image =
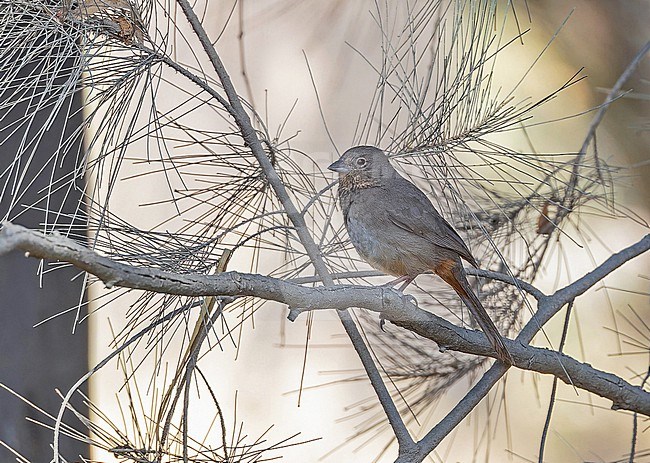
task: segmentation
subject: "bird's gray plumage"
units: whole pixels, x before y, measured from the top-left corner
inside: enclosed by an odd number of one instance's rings
[[[442,217],[425,194],[412,183],[400,175],[392,166],[388,158],[380,149],[370,146],[358,146],[348,150],[328,168],[339,173],[339,199],[350,240],[361,257],[374,267],[386,273],[394,275],[408,283],[419,274],[432,270],[452,287],[467,306],[481,327],[500,358],[505,362],[512,363],[512,359],[497,329],[468,282],[460,258],[477,267],[476,261],[462,239],[449,223]]]
[[[391,271],[391,266],[386,264],[384,260],[392,262],[397,258],[408,261],[407,274],[416,275],[432,269],[439,264],[439,260],[461,257],[476,266],[476,261],[459,235],[447,221],[440,215],[426,195],[412,183],[403,177],[393,168],[385,154],[377,148],[363,146],[350,149],[341,158],[342,163],[351,168],[345,175],[355,177],[341,180],[339,191],[340,202],[350,239],[362,257],[375,266],[388,273],[399,276],[404,273]],[[355,162],[362,157],[366,160],[366,170],[359,169]],[[408,243],[406,250],[403,243]]]

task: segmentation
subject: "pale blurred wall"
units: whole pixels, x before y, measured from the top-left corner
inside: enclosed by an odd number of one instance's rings
[[[272,2],[245,2],[244,38],[248,74],[251,79],[254,99],[262,114],[267,112],[271,134],[282,122],[297,98],[298,103],[287,124],[285,136],[301,131],[293,145],[312,154],[325,167],[335,154],[323,127],[303,53],[309,58],[329,128],[339,149],[345,149],[351,142],[358,113],[366,110],[376,79],[368,67],[344,41],[348,41],[362,49],[372,59],[378,58],[377,30],[367,11],[374,9],[371,2],[278,1]],[[284,323],[285,310],[267,310],[257,315],[255,329],[247,327],[237,362],[233,362],[235,351],[213,352],[215,372],[221,380],[219,394],[231,416],[234,391],[239,390],[238,418],[245,421],[245,428],[252,437],[273,423],[278,438],[300,430],[302,439],[323,436],[323,440],[284,452],[286,462],[315,461],[354,434],[353,422],[336,422],[345,415],[344,407],[373,394],[365,383],[346,383],[304,392],[300,409],[294,392],[299,383],[306,329],[302,319],[292,325]],[[518,58],[530,64],[575,3],[576,9],[567,26],[539,64],[522,90],[532,96],[542,96],[583,65],[590,79],[571,90],[539,119],[579,112],[600,103],[605,95],[597,89],[610,87],[645,39],[643,24],[648,24],[646,2],[591,1],[585,2],[529,2],[535,22],[524,47],[512,51],[513,69],[519,69]],[[485,422],[485,408],[460,428],[455,441],[444,443],[439,450],[445,461],[485,461],[486,444],[492,453],[491,461],[521,460],[503,449],[507,446],[523,459],[535,459],[550,385],[549,379],[513,371],[508,381],[508,444],[503,420],[492,444],[483,441],[477,454],[474,448]],[[627,449],[631,419],[624,415],[589,409],[584,405],[558,404],[548,447],[548,461],[575,461],[618,458]],[[348,377],[360,367],[333,314],[319,314],[314,325],[312,344],[307,363],[305,385],[313,386]],[[604,122],[598,138],[600,150],[610,162],[622,164],[647,160],[649,136],[634,129],[648,114],[646,102],[626,99],[617,103]],[[576,151],[580,146],[591,116],[535,131],[534,140],[537,151]],[[611,320],[592,316],[592,310],[599,314],[604,303],[602,291],[577,306],[584,344],[589,344]],[[218,47],[239,91],[246,94],[239,68],[238,31],[234,20]],[[363,440],[349,444],[322,461],[370,461],[383,439],[354,452]],[[646,183],[639,177],[635,188],[625,190],[625,198],[641,215],[648,216]],[[231,6],[211,1],[207,12],[209,32],[214,36],[221,28]],[[639,236],[639,230],[629,226],[630,237],[610,224],[605,226],[609,243],[615,251]],[[590,359],[596,366],[616,371],[620,358],[607,359],[606,352],[593,354],[589,348]],[[566,400],[588,402],[584,392],[577,399],[570,388],[560,387],[560,397]],[[648,268],[637,262],[624,267],[628,279]],[[573,275],[580,275],[593,266],[590,261],[578,262]],[[96,388],[96,396],[109,401],[113,388]],[[633,300],[639,307],[647,312],[647,298],[639,297]],[[95,356],[106,349],[106,339],[97,341]],[[613,294],[614,304],[624,304],[632,299]],[[580,347],[570,342],[567,349],[580,358]],[[434,415],[439,417],[452,403],[442,404]],[[463,393],[458,390],[449,393],[456,401]],[[148,189],[141,190],[142,203],[147,201]],[[605,251],[601,249],[595,259],[600,262]],[[635,171],[647,177],[648,169]],[[549,331],[557,339],[553,326]],[[335,347],[318,347],[334,343]]]

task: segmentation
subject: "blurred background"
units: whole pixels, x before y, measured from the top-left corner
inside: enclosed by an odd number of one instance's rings
[[[357,116],[367,110],[377,77],[358,52],[373,63],[380,58],[379,32],[371,14],[373,2],[276,0],[265,2],[241,0],[236,5],[231,2],[206,2],[204,24],[212,38],[224,31],[217,48],[237,87],[264,117],[271,134],[282,125],[283,137],[296,136],[294,143],[323,169],[353,143]],[[371,414],[356,413],[373,404],[374,395],[334,313],[317,313],[310,331],[309,350],[304,351],[308,331],[306,317],[288,324],[285,308],[267,306],[242,324],[238,349],[227,343],[209,353],[205,375],[219,379],[216,392],[232,429],[242,424],[242,435],[258,436],[274,425],[264,438],[274,442],[298,432],[297,440],[320,440],[279,451],[286,462],[325,461],[372,461],[380,455],[391,434],[380,428],[352,439]],[[493,87],[511,88],[534,62],[534,66],[517,91],[517,97],[540,98],[557,88],[582,67],[588,78],[565,91],[535,114],[535,121],[549,121],[587,112],[583,115],[530,128],[527,140],[515,135],[507,146],[549,154],[579,151],[594,113],[586,111],[599,105],[636,53],[650,38],[650,3],[640,0],[531,1],[516,5],[520,29],[531,30],[502,54]],[[650,331],[644,321],[650,320],[650,260],[644,256],[627,264],[577,302],[565,351],[575,357],[639,385],[648,366]],[[552,381],[549,377],[512,370],[506,379],[438,449],[430,461],[536,461]],[[616,176],[617,201],[647,221],[650,215],[650,61],[647,57],[622,88],[631,91],[611,105],[597,133],[598,156],[610,165],[621,167]],[[609,403],[560,382],[545,455],[548,462],[627,461],[632,429],[630,413],[609,411]],[[638,240],[648,229],[629,220],[583,216],[572,225],[582,239],[561,239],[535,282],[546,293],[589,271],[612,253]],[[52,303],[50,296],[43,296],[43,309],[24,297],[34,289],[24,289],[15,301],[5,300],[6,311],[24,305],[25,318],[11,317],[9,333],[21,339],[36,339],[24,358],[0,363],[0,373],[4,379],[22,363],[50,352],[52,340],[78,354],[84,330],[73,335],[52,322],[32,330],[31,326],[47,316],[42,310],[60,310],[76,302]],[[159,223],[166,213],[160,208],[150,213],[133,207],[134,197],[139,204],[155,203],[161,196],[161,184],[145,178],[123,183],[114,193],[112,205],[119,216],[142,227]],[[94,365],[112,350],[110,344],[130,307],[126,298],[119,299],[123,309],[102,310],[89,319],[89,365]],[[109,366],[93,378],[90,391],[93,402],[116,421],[124,420],[115,406],[124,377]],[[62,363],[50,361],[56,368],[38,367],[42,379],[29,379],[40,387],[28,397],[39,404],[48,399],[52,410],[58,404],[52,388],[66,389],[88,368],[80,355],[68,379],[49,376]],[[432,401],[430,413],[413,432],[423,434],[462,397],[470,385],[465,382]],[[0,259],[2,294],[16,295],[17,283],[34,279],[37,263],[27,261],[26,277],[14,271],[14,261]],[[42,436],[28,437],[33,425],[20,423],[21,429],[0,437],[20,448],[34,438],[34,462],[50,457]],[[637,462],[650,461],[650,444],[646,420],[640,420]],[[562,323],[560,315],[548,327],[546,334],[557,344]],[[142,365],[137,373],[147,379],[160,365]],[[135,164],[122,171],[125,178],[144,168]],[[59,293],[58,284],[41,289],[37,294]],[[14,402],[0,396],[2,410],[15,408]],[[247,270],[249,262],[232,262],[231,269]],[[12,352],[12,341],[3,334],[4,352]],[[94,453],[93,460],[109,461],[112,454]],[[201,400],[193,403],[191,413],[201,416]],[[391,461],[391,450],[378,461]],[[53,359],[69,358],[65,354],[53,353]],[[153,386],[143,380],[142,392]],[[260,262],[259,272],[271,263]],[[21,408],[12,416],[28,414]],[[243,62],[248,83],[240,71]],[[535,343],[546,345],[541,335]]]

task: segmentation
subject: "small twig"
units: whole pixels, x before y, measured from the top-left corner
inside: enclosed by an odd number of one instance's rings
[[[531,295],[538,301],[546,296],[543,292],[531,284],[508,274],[487,270],[472,268],[466,268],[466,274],[482,277],[516,286],[519,289]]]
[[[216,322],[223,313],[225,307],[229,301],[220,298],[217,304],[217,308],[207,320],[201,319],[197,322],[201,328],[197,336],[192,338],[189,345],[186,357],[179,367],[178,373],[171,384],[172,388],[175,384],[177,393],[173,399],[169,408],[158,447],[157,460],[160,461],[164,446],[168,436],[171,423],[180,394],[183,393],[183,407],[182,416],[183,462],[188,463],[188,425],[189,403],[191,382],[195,369],[198,370],[197,363],[199,354],[203,343],[208,336]],[[224,270],[231,255],[227,253],[222,256],[218,266]],[[168,400],[163,399],[159,414],[162,416]],[[184,365],[183,381],[178,382],[180,373]],[[211,305],[215,302],[214,298],[209,298],[210,302],[203,302]],[[216,398],[213,393],[213,398],[216,404]],[[171,387],[167,392],[171,394]]]
[[[611,102],[618,98],[619,93],[622,87],[625,83],[636,70],[645,56],[650,50],[650,41],[648,41],[637,53],[633,59],[619,77],[614,85],[610,90],[605,100],[591,122],[585,139],[581,147],[580,154],[584,155],[588,147],[596,133],[596,130],[602,121],[606,112],[609,108]]]
[[[582,160],[586,154],[588,148],[595,136],[598,127],[602,121],[610,105],[619,95],[621,89],[624,84],[635,71],[645,56],[650,50],[650,40],[642,47],[619,77],[614,85],[610,90],[605,100],[591,122],[585,138],[578,154],[573,162],[573,169],[571,178],[568,184],[568,191],[566,197],[570,198],[577,184],[579,175],[579,170]]]
[[[161,400],[158,422],[162,421],[162,416],[166,414],[165,424],[161,435],[157,459],[159,460],[162,454],[162,450],[166,442],[177,402],[183,389],[182,377],[186,386],[185,391],[183,419],[184,439],[186,435],[186,423],[187,403],[189,399],[189,384],[196,365],[201,346],[209,334],[217,319],[222,315],[224,307],[230,301],[218,300],[212,295],[204,299],[201,305],[201,311],[186,350],[174,376]],[[221,256],[215,269],[216,274],[225,273],[233,251],[226,249]],[[171,394],[175,388],[177,392],[170,405]],[[215,302],[218,308],[213,312]]]
[[[333,147],[339,156],[340,154],[333,137],[328,126],[324,111],[318,91],[318,88],[316,84],[315,78],[313,74],[312,69],[307,56],[307,53],[303,49],[303,55],[309,74],[316,99],[322,123],[329,140]]]
[[[557,389],[557,377],[554,377],[550,396],[548,409],[546,418],[541,438],[538,462],[543,463],[543,458],[548,432],[550,425]],[[571,313],[573,305],[573,301],[571,301],[567,307],[563,329],[558,349],[558,352],[562,352],[564,347],[568,331]]]
[[[182,441],[183,459],[183,463],[189,463],[188,446],[189,408],[190,392],[192,373],[193,368],[195,365],[195,359],[192,358],[186,372],[184,386],[183,412],[181,417],[182,421]]]
[[[503,282],[515,286],[528,293],[538,300],[546,296],[543,292],[531,284],[519,279],[503,273],[487,270],[472,268],[464,268],[468,275],[483,277],[493,280]],[[334,273],[330,274],[333,280],[341,280],[357,278],[384,277],[389,275],[377,270],[364,270],[360,271],[355,271]],[[322,282],[322,279],[318,276],[307,276],[287,279],[288,282],[299,284],[304,284]],[[432,275],[434,272],[424,272],[423,275]]]
[[[239,57],[242,77],[244,81],[249,101],[252,108],[256,109],[252,87],[247,70],[244,22],[244,0],[238,0],[238,23],[239,31],[238,35],[239,51]]]
[[[222,409],[212,388],[208,380],[199,367],[196,367],[196,371],[198,372],[202,379],[210,395],[217,410],[221,431],[222,446],[224,451],[225,461],[230,461],[229,450],[227,443],[227,431],[224,417]]]

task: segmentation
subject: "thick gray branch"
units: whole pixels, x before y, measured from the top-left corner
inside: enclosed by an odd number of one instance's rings
[[[232,272],[215,275],[179,274],[154,269],[131,266],[113,261],[67,238],[54,234],[49,236],[6,222],[0,233],[0,255],[15,249],[26,251],[30,256],[68,262],[98,277],[109,286],[118,286],[186,296],[253,296],[286,304],[293,309],[294,316],[303,310],[363,308],[380,313],[386,320],[436,342],[443,348],[478,355],[496,357],[483,333],[459,327],[442,318],[418,308],[410,298],[388,288],[358,286],[306,287],[267,276]],[[650,416],[650,394],[612,374],[601,371],[565,355],[546,349],[533,347],[526,344],[530,339],[520,334],[517,340],[506,340],[506,344],[515,361],[515,367],[553,375],[580,388],[611,400],[615,409],[628,409]],[[590,276],[596,273],[602,278],[626,261],[650,249],[650,234],[640,241],[613,256],[586,277],[588,282],[596,284]],[[560,303],[556,299],[563,289],[552,296],[545,296],[541,303]],[[569,291],[570,297],[576,293]]]
[[[533,338],[541,329],[561,308],[586,291],[624,263],[650,249],[650,235],[647,235],[637,243],[613,255],[594,270],[566,287],[559,290],[551,296],[543,296],[538,298],[538,309],[518,335],[516,341],[521,345],[525,345],[531,342]],[[450,413],[425,435],[417,444],[425,456],[435,449],[442,439],[462,421],[505,373],[508,369],[498,363],[491,367]],[[573,363],[567,367],[564,363],[564,356],[558,356],[554,365],[561,366],[557,360],[561,358],[563,367],[562,376],[558,376],[566,382],[566,372],[569,372],[571,380],[574,379],[571,369],[576,366]],[[600,378],[607,384],[611,377],[605,372],[606,377]],[[617,405],[617,400],[612,400],[614,408],[625,408]]]
[[[595,269],[567,286],[557,291],[552,295],[540,299],[540,303],[537,311],[533,317],[522,330],[519,337],[524,342],[530,342],[534,336],[540,329],[547,322],[566,304],[583,294],[592,287],[602,280],[609,274],[630,260],[646,252],[650,249],[650,233],[636,243],[611,256],[604,262]]]
[[[505,343],[514,360],[514,366],[526,370],[552,375],[567,383],[613,401],[612,409],[634,410],[650,416],[650,394],[644,391],[640,387],[632,385],[615,375],[598,370],[588,364],[580,362],[564,354],[552,350],[524,345],[519,342],[506,339]],[[394,323],[424,337],[435,340],[440,345],[452,350],[466,352],[486,356],[495,356],[491,347],[481,332],[460,328],[425,311],[410,311],[411,318],[406,320],[402,318]],[[384,312],[386,318],[392,321],[391,312]]]

